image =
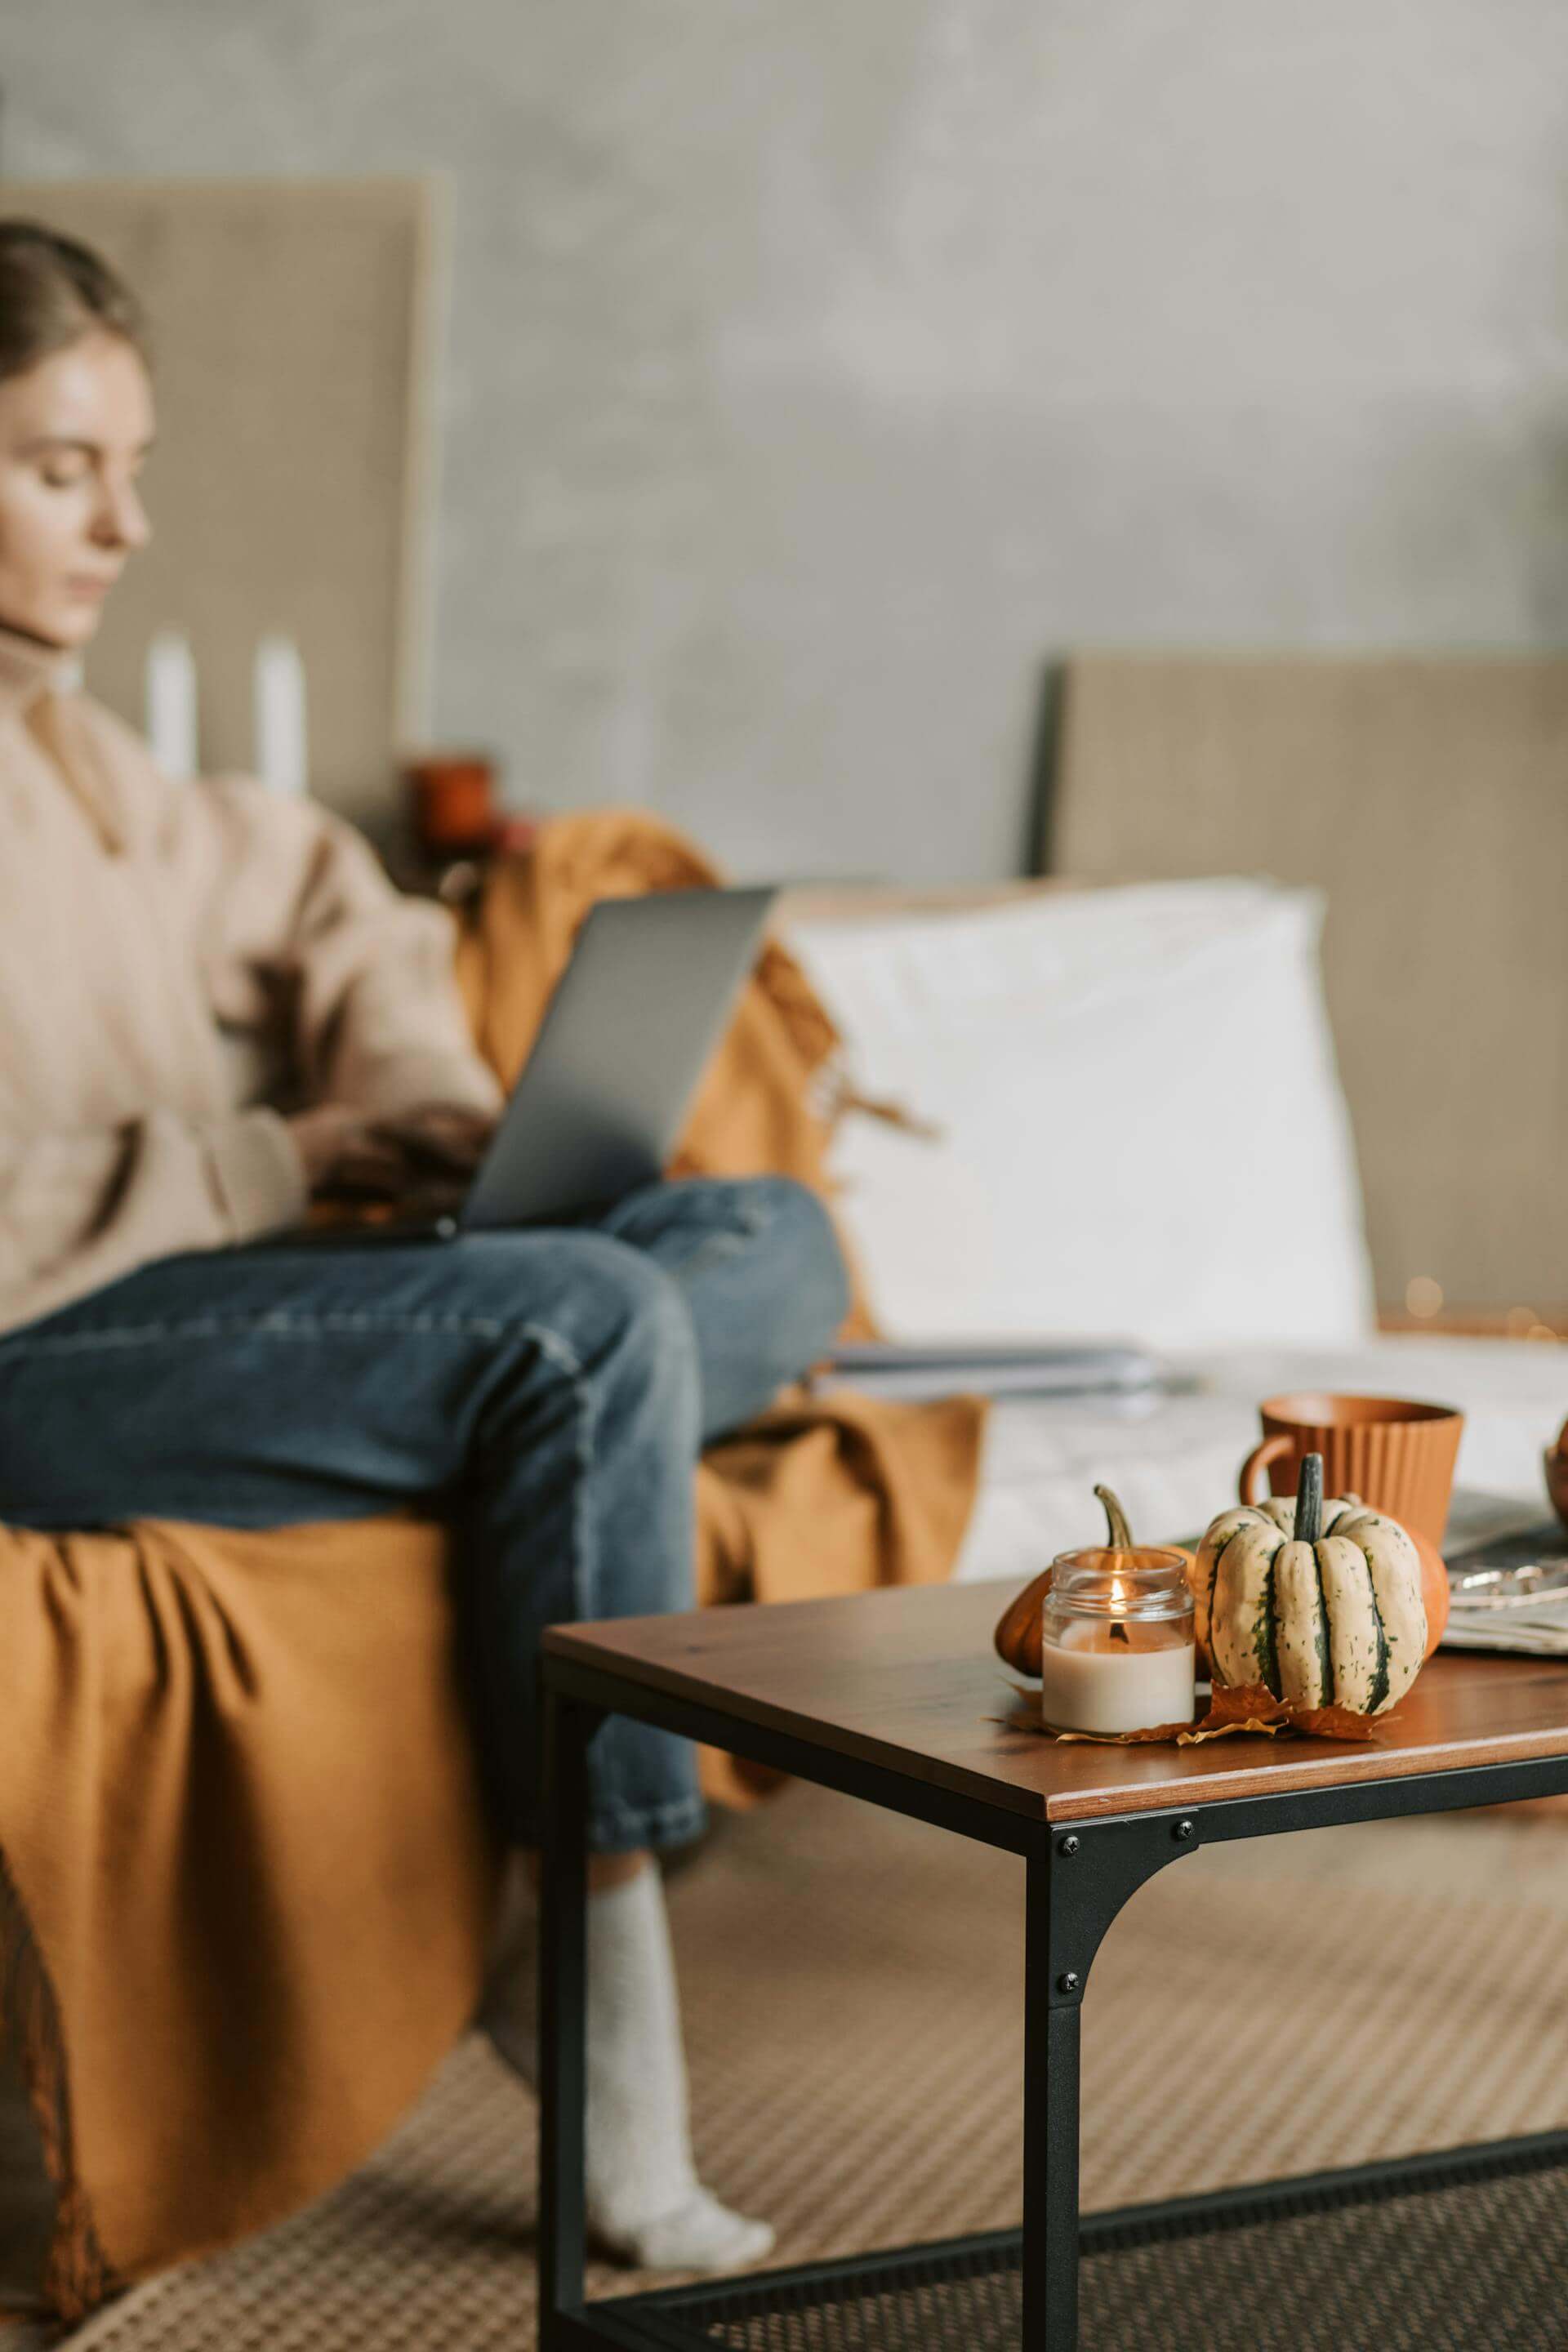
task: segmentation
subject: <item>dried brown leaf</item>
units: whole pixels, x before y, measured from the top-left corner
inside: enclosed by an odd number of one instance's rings
[[[1337,1706],[1311,1709],[1300,1708],[1272,1696],[1263,1685],[1234,1688],[1216,1685],[1212,1693],[1209,1712],[1204,1719],[1205,1727],[1223,1727],[1244,1723],[1247,1728],[1275,1727],[1293,1729],[1315,1738],[1358,1742],[1374,1741],[1377,1736],[1373,1718]]]
[[[1342,1708],[1300,1709],[1276,1698],[1262,1685],[1215,1688],[1208,1711],[1195,1722],[1176,1723],[1112,1735],[1058,1729],[1044,1722],[1039,1711],[1039,1694],[1022,1685],[1011,1685],[1012,1704],[1005,1715],[994,1718],[1014,1729],[1026,1729],[1060,1744],[1141,1745],[1154,1744],[1197,1745],[1237,1734],[1274,1738],[1282,1732],[1338,1740],[1366,1742],[1379,1738],[1373,1720]]]

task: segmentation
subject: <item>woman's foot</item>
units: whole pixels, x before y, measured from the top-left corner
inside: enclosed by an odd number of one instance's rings
[[[637,2270],[722,2273],[762,2262],[773,2250],[776,2234],[769,2224],[734,2213],[699,2184],[683,2202],[668,2211],[617,2231],[614,2222],[596,2213],[590,2195],[588,2215],[595,2235],[616,2259]]]
[[[698,2181],[690,2147],[688,2095],[672,1950],[658,1869],[647,1865],[630,1878],[590,1895],[587,1908],[586,2070],[586,2205],[592,2231],[616,2257],[637,2268],[717,2273],[764,2260],[775,2240],[770,2225],[731,2212]],[[514,1931],[500,1968],[493,1976],[478,2020],[501,2055],[531,2087],[536,2078],[537,1967],[530,1936]]]

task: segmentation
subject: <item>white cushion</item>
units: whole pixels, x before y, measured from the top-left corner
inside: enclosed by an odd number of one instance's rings
[[[1441,1400],[1461,1408],[1466,1417],[1458,1465],[1458,1483],[1446,1541],[1449,1549],[1539,1528],[1550,1517],[1541,1460],[1562,1419],[1564,1399],[1560,1350],[1516,1342],[1404,1335],[1328,1348],[1211,1349],[1174,1360],[1183,1384],[1173,1391],[1133,1398],[1000,1399],[988,1418],[979,1491],[954,1571],[959,1580],[1032,1576],[1059,1550],[1100,1538],[1104,1518],[1091,1489],[1100,1481],[1116,1490],[1139,1537],[1156,1541],[1196,1531],[1236,1497],[1238,1465],[1259,1437],[1257,1400],[1276,1392],[1330,1390]]]
[[[1317,953],[1322,908],[1317,895],[1240,878],[1089,890],[978,911],[799,924],[789,940],[846,1039],[851,1073],[866,1092],[895,1097],[942,1129],[934,1143],[856,1113],[841,1123],[834,1158],[843,1213],[878,1315],[889,1337],[910,1339],[1049,1335],[1128,1335],[1162,1346],[1351,1341],[1372,1327],[1373,1296],[1352,1150],[1322,999]]]

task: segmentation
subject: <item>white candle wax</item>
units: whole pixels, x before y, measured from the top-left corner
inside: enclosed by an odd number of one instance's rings
[[[288,638],[272,636],[262,639],[257,648],[254,679],[257,772],[271,790],[299,795],[307,790],[308,772],[304,672],[298,647]]]
[[[197,772],[195,670],[189,642],[180,634],[167,630],[155,635],[148,645],[145,670],[145,712],[147,733],[155,757],[166,774],[179,780],[190,780]]]
[[[1043,1643],[1040,1704],[1043,1721],[1056,1728],[1102,1733],[1132,1731],[1194,1719],[1195,1695],[1195,1649],[1192,1639],[1173,1643],[1134,1621],[1125,1625],[1127,1643],[1111,1633],[1113,1621],[1070,1622]]]

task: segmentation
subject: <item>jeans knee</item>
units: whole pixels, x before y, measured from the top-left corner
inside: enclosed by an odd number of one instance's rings
[[[581,1272],[595,1289],[606,1365],[613,1361],[619,1384],[658,1394],[669,1406],[673,1418],[683,1416],[694,1424],[700,1415],[700,1370],[697,1337],[689,1306],[678,1281],[644,1252],[608,1235],[582,1236],[589,1245]]]
[[[796,1350],[805,1348],[800,1369],[829,1350],[850,1307],[850,1286],[844,1254],[833,1219],[820,1196],[805,1184],[788,1177],[771,1177],[755,1180],[766,1211],[778,1261],[785,1275],[790,1326]]]
[[[800,1378],[830,1352],[849,1305],[849,1285],[844,1259],[831,1218],[820,1199],[805,1186],[787,1177],[762,1177],[736,1185],[737,1205],[752,1232],[745,1281],[747,1344],[758,1387],[757,1398],[746,1398],[746,1412],[756,1412],[774,1391]],[[731,1398],[737,1418],[745,1417]]]

